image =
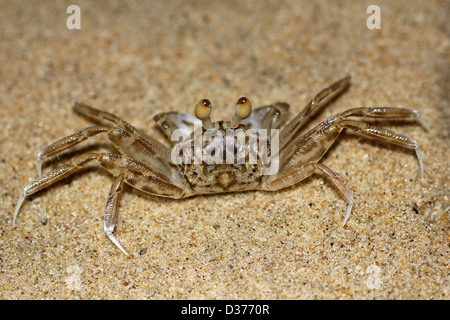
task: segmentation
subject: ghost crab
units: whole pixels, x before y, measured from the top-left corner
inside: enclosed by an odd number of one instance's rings
[[[154,119],[164,134],[169,138],[178,130],[184,130],[186,137],[174,146],[186,145],[195,147],[196,141],[201,141],[197,147],[208,157],[199,162],[174,163],[171,149],[145,134],[115,115],[76,102],[74,106],[75,111],[102,124],[89,127],[67,137],[61,139],[45,148],[37,157],[37,168],[39,177],[26,186],[20,197],[14,213],[13,224],[26,197],[72,174],[90,162],[94,161],[114,175],[114,179],[107,202],[104,218],[104,231],[109,238],[123,253],[128,254],[113,234],[117,218],[119,199],[125,183],[152,195],[177,199],[202,194],[255,190],[276,191],[293,185],[305,179],[314,173],[323,174],[332,184],[347,202],[347,207],[343,226],[349,218],[353,203],[352,194],[343,181],[326,165],[318,162],[333,144],[343,129],[347,128],[369,137],[415,150],[423,174],[423,164],[420,149],[416,141],[408,137],[383,128],[373,126],[363,121],[372,118],[402,120],[415,120],[424,125],[419,113],[415,110],[400,108],[352,108],[326,120],[305,134],[299,134],[309,117],[317,111],[331,98],[339,94],[349,86],[351,77],[347,76],[319,92],[306,106],[303,110],[282,129],[277,137],[278,150],[268,154],[271,161],[264,163],[258,159],[253,164],[248,161],[251,151],[243,144],[234,145],[231,151],[231,163],[212,163],[207,160],[215,155],[209,150],[212,142],[206,139],[196,140],[196,134],[211,130],[221,133],[224,138],[226,129],[253,129],[253,136],[258,129],[276,130],[286,121],[289,105],[285,103],[277,103],[252,110],[251,102],[244,96],[237,101],[235,115],[231,121],[210,122],[211,104],[207,99],[201,100],[195,107],[195,117],[177,112],[163,113],[156,115]],[[92,137],[104,132],[120,154],[106,153],[85,153],[74,158],[67,163],[43,175],[41,169],[43,161],[60,153]],[[276,159],[280,168],[273,174],[267,175],[262,172]],[[244,151],[244,162],[237,161],[238,148]],[[202,123],[201,130],[192,131],[192,127],[199,119]],[[216,145],[225,143],[225,138],[214,139]],[[225,152],[218,158],[225,158]],[[268,138],[269,144],[275,142]]]

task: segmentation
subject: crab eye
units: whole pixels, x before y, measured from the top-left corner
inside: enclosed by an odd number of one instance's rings
[[[248,98],[244,97],[240,97],[242,98],[239,98],[236,104],[236,113],[241,119],[245,119],[249,117],[252,111],[252,106]]]
[[[209,100],[207,99],[202,99],[196,104],[195,111],[195,115],[198,119],[203,120],[209,118],[211,111],[211,104]]]

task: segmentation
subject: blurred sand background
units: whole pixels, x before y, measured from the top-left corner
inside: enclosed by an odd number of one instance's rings
[[[376,3],[359,1],[40,1],[0,1],[0,19],[0,299],[450,299],[449,235],[449,43],[448,1],[376,1],[381,10],[381,30],[368,30],[366,7]],[[126,257],[104,236],[103,213],[112,178],[105,170],[92,166],[27,199],[23,206],[16,227],[11,226],[14,208],[25,185],[37,176],[34,159],[46,145],[92,124],[72,111],[71,102],[77,100],[116,114],[164,142],[151,118],[155,113],[173,110],[191,112],[200,98],[209,98],[215,106],[213,120],[232,118],[236,98],[247,95],[256,107],[281,100],[290,103],[293,117],[316,92],[349,73],[354,77],[350,89],[315,118],[312,125],[348,108],[374,106],[406,107],[418,110],[431,128],[428,133],[415,123],[385,123],[386,127],[416,139],[422,147],[425,169],[424,180],[419,180],[419,167],[414,152],[345,132],[322,161],[343,177],[354,195],[355,207],[346,227],[341,228],[346,203],[323,176],[315,175],[294,187],[277,193],[254,192],[195,197],[179,201],[153,197],[128,187],[122,199],[116,236],[133,257]],[[81,30],[66,29],[67,7],[76,3],[81,9]],[[104,137],[99,137],[62,156],[61,160],[108,145]],[[46,171],[58,165],[59,161],[46,162]]]

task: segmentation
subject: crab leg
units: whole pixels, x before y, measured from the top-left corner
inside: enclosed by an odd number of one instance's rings
[[[428,131],[429,129],[425,122],[418,111],[413,109],[401,108],[390,108],[383,107],[379,108],[355,108],[345,111],[339,115],[340,118],[355,117],[367,118],[384,119],[407,120],[417,120],[424,129]]]
[[[341,92],[350,85],[351,76],[349,75],[344,78],[339,80],[328,87],[320,91],[292,121],[281,131],[280,136],[280,150],[296,135],[305,124],[310,116],[326,103],[326,102],[330,100],[325,98],[330,98]]]
[[[125,253],[126,253],[112,234],[117,216],[117,206],[123,182],[125,182],[145,192],[155,195],[172,198],[180,198],[185,196],[185,192],[181,187],[171,183],[169,177],[161,173],[155,171],[146,165],[135,160],[129,159],[119,155],[107,153],[86,153],[75,158],[60,167],[48,172],[25,187],[20,197],[14,213],[13,224],[14,224],[21,207],[26,197],[53,184],[54,183],[72,174],[91,162],[95,160],[98,164],[106,169],[113,174],[116,178],[111,188],[110,195],[107,203],[105,215],[105,231],[109,238]]]
[[[347,208],[346,214],[344,219],[343,226],[345,225],[350,215],[353,204],[353,198],[351,192],[347,187],[343,181],[336,175],[334,171],[324,164],[311,162],[303,166],[298,169],[281,176],[265,184],[262,189],[270,191],[276,191],[288,187],[297,183],[305,179],[314,173],[317,172],[324,174],[327,178],[333,185],[348,203]]]
[[[63,138],[55,142],[40,152],[37,158],[36,165],[39,176],[42,176],[42,162],[47,159],[64,151],[86,140],[91,137],[102,133],[106,133],[109,139],[120,152],[125,155],[133,158],[139,161],[152,166],[152,168],[160,172],[171,172],[172,170],[170,165],[167,160],[161,157],[155,149],[139,136],[136,136],[121,128],[113,128],[105,126],[93,126],[82,130],[72,135]]]
[[[72,174],[77,171],[83,166],[92,161],[96,159],[98,155],[93,153],[86,153],[70,161],[70,162],[55,169],[41,177],[37,178],[25,187],[20,197],[17,205],[15,209],[13,220],[13,224],[14,224],[20,209],[26,197],[37,192],[66,177]]]
[[[282,151],[282,155],[280,161],[280,167],[284,173],[291,171],[304,163],[313,162],[318,162],[331,146],[344,128],[348,128],[367,136],[390,143],[396,144],[411,149],[415,150],[419,163],[421,172],[423,175],[423,164],[421,152],[418,143],[414,140],[406,136],[387,129],[373,126],[359,120],[346,119],[349,117],[376,118],[406,120],[415,120],[422,121],[417,111],[408,109],[394,108],[358,108],[348,110],[323,122],[306,134],[295,139]]]
[[[113,234],[118,215],[118,208],[119,198],[123,188],[124,179],[124,175],[119,175],[121,176],[116,177],[111,187],[109,195],[107,202],[106,207],[104,218],[104,230],[106,234],[109,238],[125,255],[129,255],[122,246]]]
[[[88,138],[111,129],[109,127],[101,126],[92,126],[78,132],[69,136],[63,138],[55,142],[48,146],[39,153],[36,162],[36,167],[40,178],[42,175],[42,163],[44,160],[56,155],[88,139]]]
[[[102,111],[82,103],[74,102],[74,110],[79,113],[91,119],[99,121],[107,121],[113,123],[120,128],[128,132],[132,137],[145,141],[149,148],[155,152],[159,156],[163,159],[170,159],[171,151],[170,149],[161,143],[137,129],[130,124],[124,120],[111,113]]]
[[[357,108],[348,110],[323,122],[306,134],[295,139],[281,152],[280,166],[281,170],[276,174],[272,176],[265,176],[260,189],[273,191],[281,189],[297,183],[308,177],[316,171],[322,172],[346,200],[348,204],[347,210],[344,221],[345,224],[350,214],[353,202],[352,196],[349,190],[341,179],[329,168],[322,164],[317,163],[328,150],[337,138],[340,133],[344,128],[348,128],[367,136],[390,143],[396,144],[411,149],[415,149],[420,166],[421,172],[423,175],[423,163],[420,149],[416,141],[408,137],[384,128],[375,127],[361,121],[348,119],[350,117],[359,117],[364,119],[373,118],[416,120],[421,120],[417,111],[408,109],[392,108],[379,108],[375,109],[367,108]]]

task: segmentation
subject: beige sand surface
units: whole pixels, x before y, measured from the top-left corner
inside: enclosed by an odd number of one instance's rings
[[[66,7],[73,2],[25,1],[0,0],[0,299],[386,299],[450,299],[449,234],[449,47],[449,1],[376,1],[381,9],[381,30],[369,30],[366,26],[368,2],[360,1],[133,1],[76,1],[81,9],[81,30],[66,29]],[[128,187],[123,197],[116,235],[133,257],[126,258],[103,233],[103,213],[112,178],[107,172],[94,166],[30,197],[23,205],[16,227],[12,226],[13,211],[23,187],[37,176],[34,162],[38,153],[48,144],[91,124],[70,109],[74,99],[120,115],[163,141],[151,118],[157,112],[175,110],[191,113],[197,100],[207,97],[214,103],[213,120],[231,118],[237,97],[247,95],[256,106],[282,100],[291,103],[291,114],[296,114],[317,91],[349,73],[353,76],[351,88],[314,119],[314,124],[350,107],[377,106],[405,107],[418,109],[430,127],[429,133],[414,123],[390,123],[385,126],[416,139],[422,147],[425,169],[424,180],[419,180],[419,167],[413,151],[372,141],[346,131],[322,161],[336,171],[354,193],[355,207],[347,226],[341,227],[346,204],[328,181],[318,174],[292,188],[276,193],[254,192],[196,197],[179,201],[153,197]],[[77,148],[79,152],[95,150],[108,144],[103,136]],[[46,171],[58,165],[58,161],[47,163]],[[60,157],[66,161],[77,152]]]

